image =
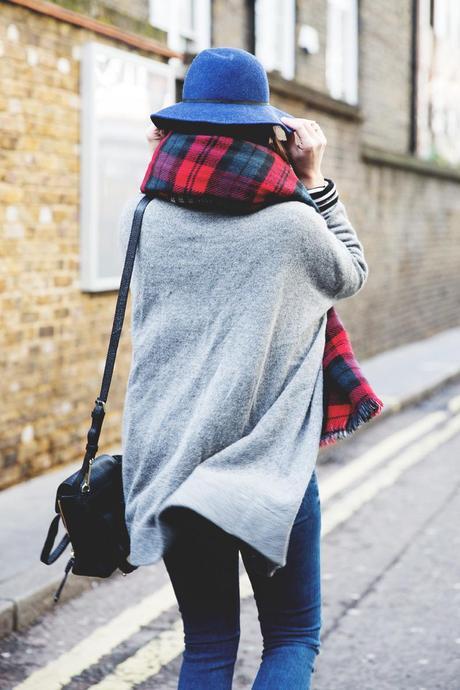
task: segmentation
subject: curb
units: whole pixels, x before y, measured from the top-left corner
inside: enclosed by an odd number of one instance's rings
[[[70,573],[57,605],[53,600],[53,596],[62,579],[64,570],[59,575],[55,572],[49,573],[43,569],[40,565],[36,565],[1,585],[0,602],[0,638],[13,632],[22,630],[28,627],[37,620],[40,616],[58,605],[67,601],[93,587],[93,583],[98,582],[98,578],[88,578],[74,575]]]

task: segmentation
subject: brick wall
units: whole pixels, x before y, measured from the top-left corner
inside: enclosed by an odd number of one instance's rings
[[[228,0],[225,2],[212,2],[212,37],[213,45],[217,46],[231,46],[244,49],[248,49],[249,35],[247,31],[248,19],[248,3],[243,0]]]
[[[2,132],[0,158],[0,262],[0,366],[1,390],[0,413],[0,486],[5,486],[57,464],[75,460],[82,456],[94,398],[98,395],[116,296],[115,292],[88,294],[79,290],[79,124],[80,117],[79,76],[79,47],[89,39],[129,49],[90,32],[2,2],[0,14],[0,76],[2,87],[0,98],[0,128]],[[130,357],[129,327],[122,336],[101,443],[106,449],[119,442],[121,403]],[[125,320],[129,325],[129,309]]]
[[[362,0],[360,15],[361,28],[360,45],[360,97],[364,118],[362,129],[362,136],[368,143],[384,147],[388,150],[404,153],[408,151],[410,130],[411,58],[411,12],[412,0],[387,0],[377,3],[370,0]]]
[[[316,54],[308,55],[302,51],[297,50],[296,63],[296,78],[299,82],[304,83],[311,87],[322,91],[326,91],[326,81],[325,77],[326,69],[325,52],[324,48],[326,40],[327,24],[327,4],[322,0],[312,0],[308,2],[297,2],[297,24],[300,25],[304,24],[312,26],[318,31],[319,39],[320,49]]]

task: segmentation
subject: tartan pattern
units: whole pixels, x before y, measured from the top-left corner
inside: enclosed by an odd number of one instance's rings
[[[141,191],[151,197],[157,197],[196,208],[220,210],[229,213],[250,213],[270,204],[290,200],[298,200],[313,206],[319,213],[319,208],[290,165],[268,147],[248,141],[225,136],[180,133],[170,131],[155,149],[141,185]],[[331,307],[327,313],[323,367],[323,422],[319,446],[331,444],[351,434],[362,424],[381,412],[383,405],[364,376],[354,354],[348,334],[335,309]]]
[[[331,307],[327,313],[325,341],[325,348],[323,358],[324,396],[323,394],[324,410],[323,423],[321,435],[320,446],[330,444],[341,438],[348,436],[360,426],[382,411],[384,403],[378,398],[364,375],[354,354],[349,336],[335,308]]]
[[[265,206],[288,200],[300,200],[320,210],[291,167],[280,157],[265,146],[227,136],[184,134],[170,131],[154,151],[140,190],[148,196],[155,196],[180,203],[232,213],[238,212],[243,213],[253,212]]]

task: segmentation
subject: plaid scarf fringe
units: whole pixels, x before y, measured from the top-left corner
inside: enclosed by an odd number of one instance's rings
[[[320,447],[331,445],[337,441],[348,437],[361,426],[369,421],[375,416],[381,413],[384,404],[376,398],[369,397],[363,400],[355,407],[347,418],[344,427],[337,426],[336,428],[326,430],[323,425],[320,442]]]

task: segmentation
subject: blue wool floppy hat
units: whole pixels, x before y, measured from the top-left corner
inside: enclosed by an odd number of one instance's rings
[[[269,104],[269,84],[265,68],[254,55],[242,49],[227,47],[217,47],[203,50],[195,56],[188,69],[184,81],[181,101],[157,111],[149,117],[158,128],[167,128],[175,121],[195,122],[216,124],[249,125],[260,124],[281,126],[287,134],[294,131],[280,120],[281,116],[292,117],[292,115]]]

